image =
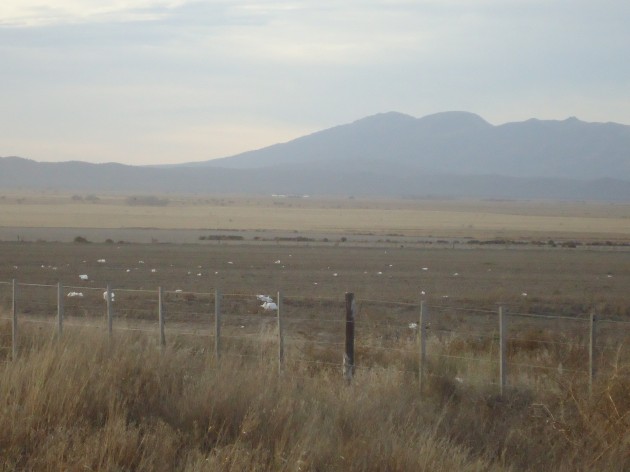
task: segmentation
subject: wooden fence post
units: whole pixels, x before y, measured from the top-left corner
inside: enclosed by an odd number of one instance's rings
[[[63,292],[63,288],[61,282],[59,282],[57,288],[57,299],[58,335],[59,340],[63,333],[63,321],[64,315]]]
[[[221,344],[220,340],[221,328],[221,293],[218,287],[215,291],[215,357],[217,361],[220,359]]]
[[[278,365],[279,372],[282,372],[284,361],[284,347],[283,324],[282,315],[281,311],[282,305],[282,295],[279,290],[277,293],[277,318],[278,340],[278,357],[279,367]]]
[[[159,340],[161,348],[164,348],[166,344],[165,335],[165,324],[163,304],[163,291],[161,285],[158,289],[158,309],[159,331]]]
[[[500,340],[499,347],[500,345],[499,368],[500,393],[503,397],[507,383],[507,317],[501,305],[499,308],[499,330]]]
[[[346,319],[345,342],[345,351],[343,359],[343,376],[349,383],[353,376],[355,367],[354,350],[354,332],[355,324],[356,306],[354,296],[354,294],[346,292],[345,297]]]
[[[429,311],[423,299],[420,303],[420,308],[419,323],[418,327],[419,331],[419,370],[418,375],[420,392],[423,392],[425,381],[426,359],[426,331],[429,315]]]
[[[17,305],[17,283],[14,278],[12,281],[12,360],[16,360],[18,355],[18,328]]]
[[[107,312],[108,334],[109,339],[111,340],[113,336],[113,312],[112,293],[111,289],[110,284],[107,284],[106,293]]]
[[[589,394],[592,394],[593,386],[594,379],[596,375],[596,359],[595,355],[596,345],[596,324],[597,318],[595,314],[591,312],[590,317],[589,356]]]

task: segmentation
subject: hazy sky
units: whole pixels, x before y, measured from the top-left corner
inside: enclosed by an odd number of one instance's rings
[[[0,156],[17,155],[43,161],[76,160],[149,164],[207,160],[265,146],[381,112],[398,111],[418,117],[446,110],[473,111],[495,124],[532,118],[559,119],[574,116],[586,121],[613,121],[630,124],[630,0],[347,0],[261,1],[111,0],[1,0],[0,5]]]

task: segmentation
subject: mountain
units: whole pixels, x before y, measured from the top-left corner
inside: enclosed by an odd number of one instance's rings
[[[493,126],[477,115],[466,112],[444,112],[417,119],[407,115],[391,112],[372,116],[283,143],[229,157],[189,165],[244,169],[307,164],[312,167],[326,167],[333,165],[344,168],[370,168],[374,171],[384,171],[398,166],[415,172],[484,175],[491,174],[518,177],[545,177],[578,179],[615,178],[630,180],[630,126],[613,123],[588,123],[572,118],[562,121],[547,121],[532,119],[527,121]]]
[[[391,112],[372,116],[283,143],[221,159],[161,167],[145,167],[116,164],[91,164],[83,162],[43,163],[15,157],[0,158],[0,189],[64,190],[94,192],[244,194],[287,194],[434,197],[458,197],[630,201],[630,126],[611,123],[586,123],[574,118],[561,121],[531,120],[494,126],[475,114],[464,112],[445,112],[417,119],[400,113]]]

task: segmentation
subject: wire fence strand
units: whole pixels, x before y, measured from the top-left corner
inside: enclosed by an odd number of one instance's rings
[[[464,381],[469,374],[479,378],[479,363],[496,367],[480,369],[494,377],[499,369],[499,360],[503,358],[508,370],[508,379],[518,379],[524,370],[543,371],[532,375],[593,374],[585,367],[588,348],[592,348],[603,371],[611,368],[607,363],[608,352],[615,350],[617,361],[624,356],[630,356],[630,350],[624,347],[629,335],[622,328],[630,325],[630,320],[595,319],[598,328],[604,328],[597,335],[598,345],[589,346],[590,316],[568,316],[510,311],[509,306],[503,313],[509,317],[511,333],[503,335],[499,327],[499,310],[458,306],[447,302],[440,304],[427,303],[431,316],[425,332],[420,325],[420,302],[413,302],[356,298],[358,318],[351,322],[343,318],[345,304],[343,298],[282,295],[282,311],[263,312],[257,306],[256,294],[236,292],[220,294],[223,305],[218,317],[215,311],[216,292],[163,291],[161,326],[158,317],[159,289],[113,287],[109,286],[117,301],[110,307],[115,332],[143,333],[156,339],[162,327],[168,339],[174,339],[177,346],[204,344],[208,352],[219,348],[220,340],[227,341],[220,356],[262,360],[272,354],[271,346],[282,341],[287,347],[284,364],[303,364],[325,368],[341,368],[345,362],[332,362],[333,358],[341,359],[349,340],[340,340],[350,323],[359,328],[357,340],[353,340],[354,370],[380,369],[417,375],[419,370],[408,368],[420,362],[421,331],[426,334],[427,360],[432,361],[443,359],[452,360],[458,376],[453,378],[428,371],[427,376]],[[39,328],[30,330],[35,333],[56,332],[62,325],[107,331],[107,304],[100,292],[107,292],[107,287],[61,285],[63,301],[59,306],[56,291],[39,289],[57,289],[60,285],[17,282],[17,316],[7,316],[11,308],[1,311],[2,330],[16,323],[48,325],[50,330]],[[10,333],[0,333],[0,350],[11,350],[14,339]],[[179,340],[179,336],[195,336],[205,341]],[[566,366],[550,364],[556,359],[569,359]],[[3,289],[5,306],[9,307],[10,291]],[[70,289],[87,296],[65,296]],[[474,381],[478,384],[497,386],[498,382]],[[530,320],[550,323],[544,328]],[[14,282],[0,281],[1,286],[11,286]],[[329,316],[309,317],[312,312]],[[572,330],[562,329],[569,322]],[[63,320],[54,315],[64,314]],[[520,330],[529,326],[536,329]],[[339,318],[330,317],[338,312]]]

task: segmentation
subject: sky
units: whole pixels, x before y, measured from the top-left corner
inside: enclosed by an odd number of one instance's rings
[[[494,124],[530,119],[564,119],[573,115],[584,121],[630,123],[630,0],[333,0],[271,1],[221,0],[199,1],[173,0],[1,0],[0,5],[0,156],[19,156],[40,161],[118,162],[135,165],[193,162],[223,157],[289,140],[381,112],[396,111],[419,117],[443,111],[460,110],[476,113]]]

